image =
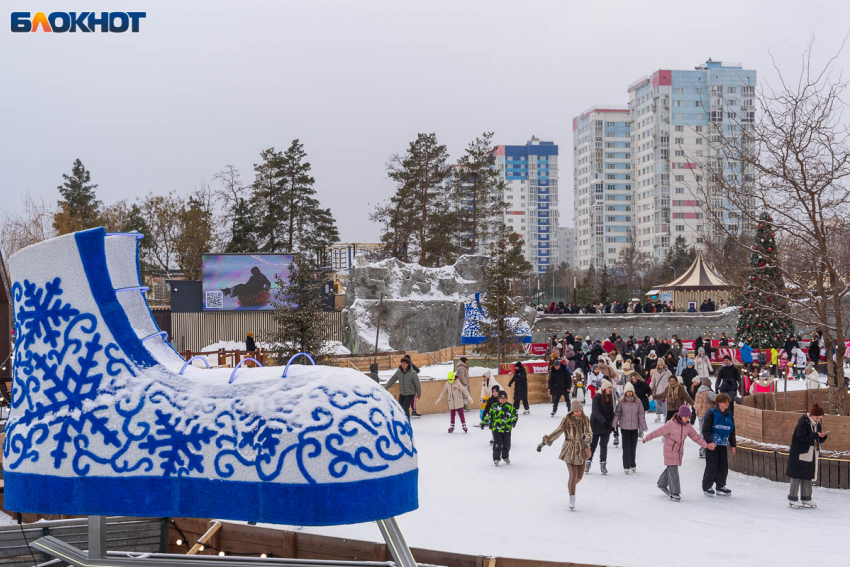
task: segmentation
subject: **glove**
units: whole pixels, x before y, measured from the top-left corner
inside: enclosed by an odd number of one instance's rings
[[[541,452],[542,448],[544,447],[544,443],[540,443],[537,447],[537,452]]]
[[[479,425],[480,429],[482,429],[483,430],[485,426],[485,425],[483,422]]]

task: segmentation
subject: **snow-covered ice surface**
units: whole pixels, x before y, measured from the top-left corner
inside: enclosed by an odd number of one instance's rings
[[[448,362],[420,367],[419,376],[420,380],[444,380],[448,378],[448,373],[454,369],[454,363]],[[379,378],[382,383],[388,381],[396,371],[396,368],[388,370],[379,371]],[[470,376],[483,376],[487,368],[480,366],[471,366],[469,369]],[[489,369],[495,374],[497,374],[496,369]]]
[[[410,546],[470,554],[633,567],[656,567],[673,564],[677,556],[690,567],[716,567],[720,565],[817,565],[821,567],[848,565],[845,546],[834,544],[847,538],[846,520],[850,507],[850,491],[815,488],[813,498],[820,508],[813,510],[789,509],[786,496],[789,485],[731,472],[728,481],[732,497],[704,497],[700,485],[705,461],[698,458],[698,446],[688,440],[681,472],[682,501],[674,504],[654,484],[663,467],[661,438],[638,446],[637,474],[627,476],[622,472],[621,449],[609,443],[608,476],[600,475],[598,451],[591,471],[577,487],[577,511],[568,511],[567,466],[557,458],[562,438],[538,454],[535,450],[543,435],[553,430],[560,421],[549,417],[549,405],[534,405],[530,416],[521,415],[512,436],[511,465],[493,466],[488,432],[473,427],[467,435],[459,429],[448,435],[448,414],[431,415],[412,421],[419,460],[419,509],[399,517],[400,526]],[[372,524],[316,528],[294,528],[307,532],[365,540],[382,541],[376,525]],[[646,414],[650,430],[656,427],[653,414]],[[477,415],[469,417],[470,424],[478,422]],[[565,408],[559,408],[559,417],[565,416]]]

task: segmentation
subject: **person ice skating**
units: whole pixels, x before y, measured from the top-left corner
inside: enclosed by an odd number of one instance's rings
[[[683,459],[685,438],[689,438],[702,447],[712,449],[716,448],[714,443],[707,443],[694,429],[690,423],[691,409],[686,405],[682,405],[674,418],[642,438],[644,443],[663,435],[664,439],[664,461],[666,467],[657,481],[657,487],[674,501],[680,501],[681,493],[678,469]]]
[[[601,388],[601,383],[605,376],[600,371],[598,363],[593,365],[590,373],[588,373],[587,382],[588,391],[592,400]]]
[[[699,431],[703,431],[704,418],[707,412],[716,407],[715,401],[717,394],[712,390],[710,378],[703,378],[694,398],[694,411],[699,421]],[[700,448],[699,453],[700,458],[705,458],[705,449]]]
[[[583,406],[586,400],[586,385],[584,376],[581,369],[577,369],[573,375],[572,379],[571,400],[578,400]]]
[[[542,441],[537,447],[537,452],[541,451],[544,445],[549,446],[562,434],[566,437],[558,458],[567,463],[569,476],[568,489],[570,500],[570,509],[574,511],[576,503],[576,487],[584,475],[586,459],[591,456],[590,443],[592,439],[592,432],[589,418],[584,414],[583,407],[577,400],[573,400],[570,407],[570,412],[553,432],[548,435],[544,435]]]
[[[806,386],[807,390],[827,388],[827,385],[821,381],[820,375],[816,368],[816,366],[810,362],[806,368]]]
[[[253,332],[249,331],[246,338],[246,353],[253,353],[257,351]]]
[[[651,376],[650,385],[655,402],[656,424],[666,417],[667,409],[663,394],[669,384],[669,380],[672,375],[671,374],[663,360],[658,359],[656,368],[652,371]]]
[[[439,396],[435,402],[437,406],[442,399],[443,395],[447,395],[447,399],[450,411],[450,425],[448,432],[453,433],[455,426],[455,415],[458,413],[464,433],[468,433],[465,417],[464,408],[466,400],[472,401],[472,398],[468,391],[456,377],[454,372],[449,371],[447,381]]]
[[[761,371],[760,375],[757,379],[753,381],[750,394],[769,393],[775,393],[776,391],[775,385],[776,379],[771,374],[769,370],[766,369]]]
[[[739,369],[732,364],[730,355],[724,355],[722,365],[717,374],[717,378],[715,384],[715,389],[716,393],[727,393],[733,400],[737,397],[740,389],[741,375]]]
[[[470,387],[469,380],[469,368],[468,361],[467,357],[461,357],[459,360],[456,371],[455,372],[456,378],[463,386],[468,392],[472,391]],[[467,411],[467,407],[465,405],[463,410]]]
[[[716,494],[723,495],[731,495],[731,490],[726,487],[728,472],[728,461],[727,446],[731,451],[732,455],[736,455],[736,442],[734,418],[731,414],[730,408],[731,398],[726,394],[718,394],[715,399],[716,407],[708,411],[703,418],[701,431],[704,439],[707,443],[713,443],[716,447],[705,452],[706,461],[702,484],[703,492],[708,496],[715,496],[715,490],[711,487],[716,485]]]
[[[793,432],[786,471],[787,475],[790,479],[789,506],[799,508],[814,508],[818,507],[812,501],[812,480],[817,478],[821,445],[827,440],[828,434],[823,432],[822,418],[825,412],[816,402],[806,415],[800,417]]]
[[[678,411],[683,404],[693,405],[694,401],[687,392],[683,384],[680,384],[678,380],[675,376],[669,376],[667,388],[662,392],[660,396],[667,408],[665,421],[669,421]],[[659,399],[656,396],[656,405]]]
[[[636,395],[634,383],[630,381],[625,387],[624,394],[616,408],[612,427],[621,429],[622,435],[622,455],[624,472],[627,474],[636,472],[636,450],[638,439],[647,428],[645,417],[645,410],[641,402]]]
[[[801,380],[805,379],[805,370],[807,363],[807,358],[805,352],[802,348],[796,348],[792,350],[794,356],[793,360],[795,373],[795,378]]]
[[[410,358],[405,355],[402,359],[398,369],[386,384],[386,389],[390,389],[398,380],[399,384],[399,403],[410,421],[411,418],[411,409],[414,399],[421,397],[421,388],[417,370],[412,364]]]
[[[561,397],[564,397],[565,402],[569,403],[568,397],[571,387],[571,380],[569,372],[566,366],[561,363],[560,359],[556,359],[549,374],[548,387],[548,392],[551,394],[553,402],[551,416],[555,417]]]
[[[692,398],[696,395],[696,391],[700,384],[697,371],[695,368],[693,360],[688,360],[680,375],[682,378],[686,391]]]
[[[709,357],[706,355],[704,347],[700,347],[695,358],[694,363],[695,368],[700,381],[704,378],[709,378],[712,371],[712,366]]]
[[[495,388],[496,393],[501,390],[501,386],[492,375],[492,371],[490,369],[486,369],[483,374],[481,390],[481,402],[479,418],[483,421],[485,409],[488,401],[492,397],[492,392]],[[496,398],[492,399],[495,403]]]
[[[514,406],[518,411],[521,401],[524,409],[523,414],[530,414],[528,398],[528,389],[527,372],[521,363],[517,361],[514,366],[514,374],[508,384],[508,387],[514,386]]]
[[[506,464],[510,464],[509,454],[511,445],[511,431],[517,422],[518,416],[517,412],[513,405],[507,402],[507,393],[503,390],[497,393],[498,401],[492,405],[485,413],[484,420],[481,425],[482,430],[485,425],[490,425],[494,440],[493,449],[493,457],[494,465],[498,466],[501,459]]]
[[[589,473],[597,446],[600,448],[600,469],[603,475],[607,474],[607,453],[609,437],[613,429],[612,425],[614,420],[614,404],[613,385],[608,379],[602,379],[600,391],[593,399],[590,420],[592,433],[591,454],[586,463],[585,473]]]
[[[650,407],[649,398],[651,395],[651,388],[637,371],[629,375],[629,383],[633,386],[635,394],[640,402],[644,409],[644,412],[649,411]]]

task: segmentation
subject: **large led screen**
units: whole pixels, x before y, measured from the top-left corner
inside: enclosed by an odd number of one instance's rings
[[[203,256],[203,308],[207,311],[268,310],[273,309],[272,301],[277,291],[276,278],[288,279],[292,255],[276,254],[211,254]]]

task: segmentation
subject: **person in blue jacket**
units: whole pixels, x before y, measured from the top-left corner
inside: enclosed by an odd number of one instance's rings
[[[714,443],[716,448],[705,450],[705,468],[702,485],[705,496],[715,496],[715,491],[712,486],[716,485],[716,493],[722,495],[731,495],[731,490],[726,487],[728,472],[728,461],[727,446],[731,450],[733,457],[736,452],[736,442],[734,416],[730,410],[731,397],[722,393],[717,395],[715,399],[716,407],[708,411],[704,416],[702,428],[702,435],[708,444]]]
[[[753,349],[746,342],[740,342],[739,345],[742,363],[745,368],[750,372],[752,372],[753,358]]]

